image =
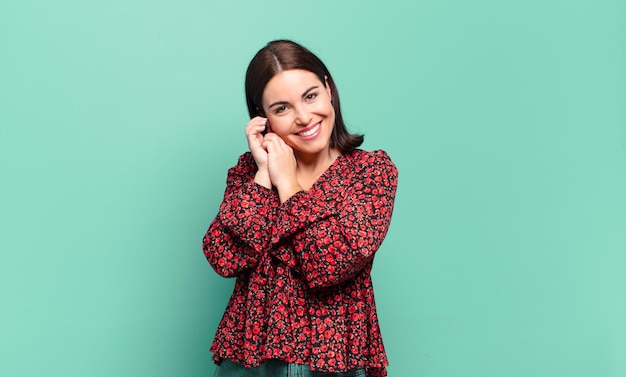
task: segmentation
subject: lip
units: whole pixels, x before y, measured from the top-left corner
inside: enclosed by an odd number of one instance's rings
[[[301,138],[306,139],[310,139],[314,138],[320,133],[322,126],[322,121],[319,121],[299,131],[296,135]],[[306,132],[307,132],[313,129],[318,126],[320,126],[319,127],[318,131],[313,134],[308,136],[303,136],[299,134]]]

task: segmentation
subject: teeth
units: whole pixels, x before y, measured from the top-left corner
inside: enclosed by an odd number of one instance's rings
[[[320,126],[319,123],[318,125],[311,129],[305,132],[300,133],[297,135],[301,136],[305,136],[304,137],[310,136],[316,133],[318,130]]]

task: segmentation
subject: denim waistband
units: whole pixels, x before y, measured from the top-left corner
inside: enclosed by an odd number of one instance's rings
[[[367,377],[363,368],[359,368],[343,372],[327,372],[311,371],[309,366],[305,365],[289,363],[279,360],[270,360],[257,367],[247,368],[237,363],[226,360],[223,360],[221,364],[217,367],[214,377]]]

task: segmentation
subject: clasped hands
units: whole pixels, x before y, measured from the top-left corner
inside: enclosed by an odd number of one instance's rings
[[[270,130],[263,136],[263,132],[266,130],[267,118],[258,116],[251,119],[247,124],[245,130],[249,148],[252,154],[258,169],[254,181],[258,184],[268,188],[276,187],[281,203],[285,202],[289,198],[302,189],[298,182],[296,174],[297,162],[292,148],[278,135]]]

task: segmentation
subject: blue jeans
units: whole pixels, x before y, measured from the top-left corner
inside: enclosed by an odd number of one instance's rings
[[[277,360],[270,360],[257,367],[247,368],[239,364],[224,359],[221,364],[217,367],[214,377],[366,377],[364,369],[360,368],[344,372],[325,372],[311,371],[309,365],[292,364]]]

